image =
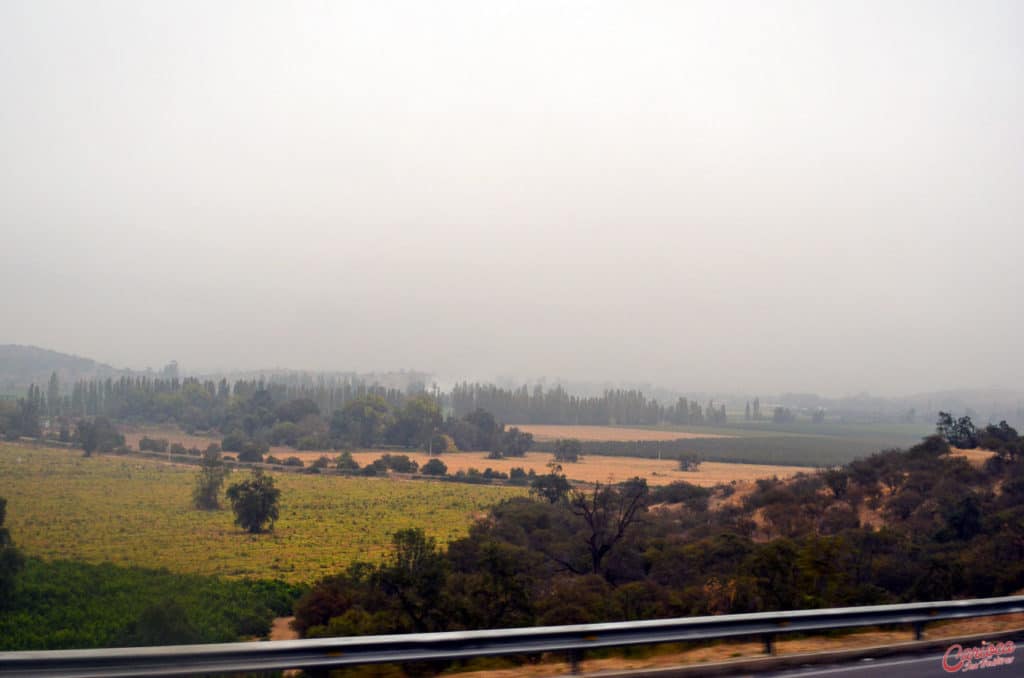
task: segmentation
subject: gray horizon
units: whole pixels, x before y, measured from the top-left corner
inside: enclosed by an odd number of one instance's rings
[[[1024,379],[1021,257],[1024,250],[1024,5],[1013,2],[735,2],[299,3],[9,2],[0,4],[0,223],[3,247],[0,343],[32,344],[135,370],[177,359],[187,369],[422,370],[449,380],[507,375],[598,382],[645,382],[682,391],[903,395],[952,388],[1016,388]]]

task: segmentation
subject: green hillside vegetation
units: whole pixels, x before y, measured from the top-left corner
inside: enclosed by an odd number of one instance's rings
[[[231,510],[203,511],[194,509],[192,495],[198,471],[197,467],[170,465],[137,458],[101,456],[84,458],[78,450],[57,450],[0,444],[0,474],[3,496],[7,497],[7,525],[15,542],[28,556],[166,569],[171,572],[312,582],[359,559],[380,560],[390,549],[391,534],[403,528],[418,526],[442,543],[465,536],[476,515],[502,499],[526,494],[523,488],[284,473],[273,475],[280,492],[280,516],[269,534],[249,535],[236,525]],[[239,470],[229,477],[228,485],[249,475]]]
[[[640,478],[620,485],[575,489],[552,482],[562,476],[536,478],[531,498],[513,498],[500,504],[466,536],[441,549],[425,534],[410,530],[395,536],[395,552],[381,563],[353,566],[319,583],[296,607],[298,625],[306,636],[383,633],[612,621],[1010,595],[1024,587],[1024,441],[1006,423],[976,431],[967,418],[940,424],[940,432],[905,451],[883,451],[840,468],[799,475],[790,480],[760,480],[753,492],[739,498],[730,484],[708,490],[679,483],[651,491]],[[971,448],[977,443],[997,453],[981,468],[952,453],[947,440]]]
[[[66,561],[46,561],[30,557],[17,578],[13,594],[0,609],[0,650],[62,649],[203,642],[228,642],[267,635],[273,617],[289,614],[294,600],[302,589],[281,582],[223,579],[101,564],[97,565]]]

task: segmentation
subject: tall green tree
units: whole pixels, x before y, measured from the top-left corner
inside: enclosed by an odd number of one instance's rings
[[[61,397],[58,377],[55,371],[51,373],[48,385],[46,401],[47,412],[50,417],[55,417],[61,415]]]
[[[108,452],[119,446],[124,444],[124,436],[120,434],[110,420],[105,417],[96,417],[92,420],[83,419],[78,422],[77,427],[78,442],[87,457],[96,451]]]
[[[399,411],[392,432],[393,442],[407,447],[420,447],[424,449],[430,447],[431,438],[441,428],[443,421],[441,410],[436,400],[427,394],[418,394],[408,399]]]
[[[368,395],[349,402],[341,410],[335,411],[330,424],[330,435],[337,442],[353,446],[372,447],[384,441],[384,434],[394,420],[390,405],[379,395]]]
[[[196,480],[196,484],[193,490],[193,503],[196,508],[203,510],[215,510],[220,508],[220,492],[230,471],[223,462],[220,451],[214,448],[210,448],[204,454]]]
[[[251,533],[261,533],[266,525],[266,530],[272,530],[274,523],[279,516],[278,503],[281,491],[274,486],[273,478],[256,470],[250,479],[231,485],[226,492],[234,512],[236,524]]]
[[[381,587],[385,594],[396,599],[403,614],[407,616],[410,629],[417,632],[427,632],[443,629],[445,622],[440,603],[447,572],[447,562],[433,537],[427,537],[421,528],[397,530],[393,538],[394,551],[392,557],[379,572]]]

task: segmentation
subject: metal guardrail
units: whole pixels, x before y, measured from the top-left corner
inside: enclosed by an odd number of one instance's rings
[[[913,625],[919,637],[926,622],[1024,612],[1024,595],[1001,598],[729,615],[562,626],[280,641],[82,650],[0,652],[0,676],[53,676],[91,678],[97,676],[160,676],[267,671],[298,668],[332,668],[362,664],[464,659],[472,657],[567,652],[575,663],[587,649],[686,641],[697,641],[746,636],[762,637],[770,654],[774,637],[779,634],[895,624]]]

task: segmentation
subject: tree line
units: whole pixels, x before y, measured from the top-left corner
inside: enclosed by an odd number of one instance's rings
[[[68,393],[53,373],[45,390],[33,384],[18,406],[26,411],[25,419],[66,417],[73,418],[101,416],[141,423],[174,423],[189,431],[223,429],[224,420],[231,416],[232,403],[265,391],[276,404],[294,399],[312,401],[319,411],[330,413],[344,408],[350,401],[377,396],[393,407],[401,407],[408,398],[425,396],[432,398],[442,410],[459,418],[482,408],[507,424],[659,425],[725,425],[729,419],[724,404],[711,400],[703,404],[683,397],[664,405],[636,390],[611,389],[596,397],[573,396],[560,386],[507,389],[488,384],[460,383],[447,392],[424,389],[420,383],[406,391],[361,382],[355,378],[322,380],[316,383],[288,382],[261,379],[209,380],[171,376],[129,376],[75,381]],[[32,435],[31,427],[21,426],[22,435]]]
[[[458,417],[479,408],[488,411],[509,424],[614,425],[724,425],[728,422],[725,405],[709,401],[703,406],[696,401],[681,397],[676,402],[664,405],[636,390],[609,389],[600,396],[588,397],[572,395],[559,385],[546,390],[540,385],[510,389],[489,384],[462,383],[455,386],[447,397],[452,410]]]

